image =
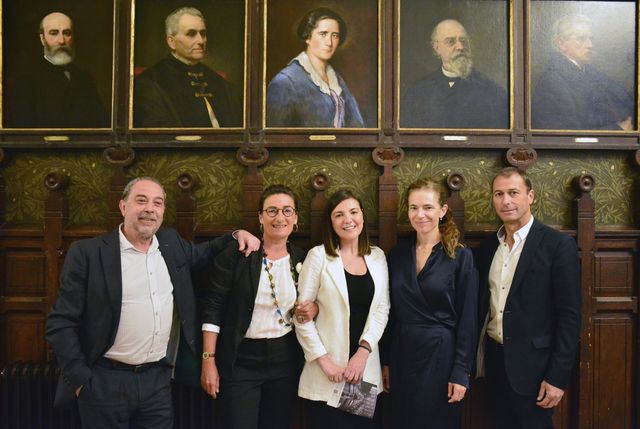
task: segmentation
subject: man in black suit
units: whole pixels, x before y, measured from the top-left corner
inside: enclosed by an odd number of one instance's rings
[[[43,128],[98,128],[109,127],[109,117],[99,98],[93,79],[87,72],[77,67],[73,62],[75,58],[75,43],[72,19],[59,11],[45,15],[40,24],[39,34],[45,55],[39,61],[15,79],[14,85],[7,85],[6,110],[4,121],[6,127]]]
[[[77,241],[70,246],[61,275],[58,296],[46,323],[46,337],[58,359],[62,371],[55,400],[57,406],[70,405],[77,396],[82,427],[101,428],[173,428],[173,414],[170,382],[174,363],[176,377],[183,373],[191,384],[198,385],[200,365],[200,332],[190,271],[211,261],[232,239],[229,234],[209,242],[196,244],[183,240],[174,229],[159,230],[163,219],[166,195],[161,185],[154,178],[136,178],[125,187],[119,206],[124,218],[120,227],[105,236]],[[238,231],[239,248],[247,254],[259,247],[259,240],[244,231]]]
[[[400,121],[402,127],[419,128],[509,128],[508,97],[507,92],[474,67],[471,49],[471,42],[464,26],[456,20],[448,19],[437,24],[431,35],[431,45],[433,52],[441,61],[441,67],[431,72],[410,86],[401,98]]]
[[[213,128],[242,126],[242,98],[239,92],[223,77],[203,63],[207,48],[207,32],[205,18],[199,10],[191,7],[183,7],[172,12],[165,20],[166,40],[171,54],[143,72],[135,81],[134,96],[134,127],[202,127]]]
[[[530,180],[517,168],[509,167],[498,172],[492,183],[492,197],[495,210],[504,225],[482,243],[478,252],[478,266],[480,278],[479,317],[483,327],[478,355],[478,370],[485,371],[492,409],[497,427],[503,429],[533,429],[552,428],[553,409],[560,401],[569,382],[575,362],[580,331],[581,282],[577,247],[574,239],[534,219],[530,210],[535,197]]]

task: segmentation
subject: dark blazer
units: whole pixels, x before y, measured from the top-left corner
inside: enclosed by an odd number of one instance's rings
[[[558,388],[565,389],[569,382],[577,353],[581,321],[581,292],[580,267],[575,239],[535,220],[527,237],[515,272],[505,307],[503,321],[504,355],[506,375],[514,391],[525,396],[536,395],[543,380]],[[478,267],[480,279],[479,326],[483,326],[489,309],[489,272],[494,255],[499,243],[496,234],[492,234],[481,245],[478,251]]]
[[[110,127],[109,116],[99,97],[94,81],[89,74],[72,63],[65,66],[55,66],[42,57],[38,62],[18,77],[9,81],[10,85],[5,85],[6,90],[4,122],[6,127],[45,128],[89,128]],[[65,71],[69,73],[71,79],[66,78]]]
[[[213,324],[221,327],[221,332],[216,345],[217,366],[221,376],[231,379],[239,346],[250,324],[257,292],[262,267],[263,249],[258,250],[247,257],[242,257],[238,251],[237,243],[228,243],[225,250],[216,258],[215,263],[202,297],[202,322]],[[305,252],[292,244],[288,249],[294,265],[304,262]]]
[[[76,241],[70,246],[61,275],[57,299],[46,322],[46,336],[59,362],[61,373],[55,400],[55,406],[70,406],[75,396],[75,389],[84,384],[91,378],[93,365],[114,343],[120,316],[122,296],[122,283],[119,234],[117,229],[104,236]],[[191,270],[204,265],[212,260],[232,238],[230,234],[198,245],[182,239],[174,229],[161,229],[156,234],[161,252],[169,273],[174,289],[174,304],[181,322],[181,344],[188,344],[189,353],[179,349],[179,355],[191,357],[192,362],[177,362],[177,365],[193,365],[198,356],[201,337],[191,276]],[[198,385],[199,364],[196,379],[190,381]]]

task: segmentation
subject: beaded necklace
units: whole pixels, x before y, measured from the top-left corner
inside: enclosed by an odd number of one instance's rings
[[[277,299],[274,278],[270,271],[266,253],[263,255],[263,261],[264,269],[267,274],[271,291],[271,296],[274,300],[274,304],[276,308],[276,314],[278,318],[278,322],[282,325],[286,327],[292,326],[292,321],[295,309],[298,304],[298,284],[297,273],[295,269],[291,255],[289,254],[290,270],[296,293],[296,299],[292,308],[288,311],[286,313],[288,317],[288,322],[280,307]]]

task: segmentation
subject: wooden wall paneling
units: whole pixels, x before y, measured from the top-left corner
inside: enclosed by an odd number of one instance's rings
[[[193,194],[194,187],[197,185],[197,181],[188,173],[182,173],[177,179],[177,185],[180,190],[176,203],[176,214],[177,230],[184,239],[193,241],[196,225],[196,200]]]
[[[6,196],[5,189],[5,184],[4,175],[0,174],[0,225],[5,224],[5,200]],[[8,158],[6,153],[4,149],[0,148],[0,172],[5,165],[6,165]]]
[[[20,298],[8,300],[7,304],[14,309],[4,315],[4,331],[3,336],[6,340],[2,343],[4,357],[2,367],[10,363],[18,361],[44,361],[46,358],[46,344],[44,338],[44,322],[46,318],[46,313],[43,304],[43,298],[32,298],[30,299]]]
[[[103,152],[103,156],[108,164],[113,168],[113,174],[110,181],[108,193],[108,205],[109,209],[108,220],[108,229],[115,229],[122,221],[122,215],[119,208],[119,202],[121,199],[123,190],[130,179],[126,176],[126,169],[134,163],[136,154],[132,148],[128,147],[108,147]]]
[[[310,205],[310,245],[311,247],[322,243],[322,224],[323,214],[327,203],[327,199],[325,192],[330,184],[330,179],[328,175],[321,172],[319,172],[311,177],[311,186],[315,192]]]
[[[622,312],[617,314],[606,313],[594,316],[594,355],[593,366],[595,382],[593,389],[593,401],[594,405],[592,420],[588,427],[595,429],[632,428],[632,410],[634,406],[633,377],[634,371],[634,344],[636,315]]]
[[[375,148],[372,152],[372,158],[375,163],[383,168],[383,172],[378,181],[379,185],[378,193],[379,195],[378,214],[379,218],[378,230],[379,238],[378,244],[386,253],[390,252],[396,243],[397,237],[397,227],[398,193],[397,180],[393,174],[393,167],[401,163],[405,155],[403,149],[397,146],[386,145],[382,145]]]
[[[45,177],[44,184],[49,192],[45,202],[44,231],[44,243],[43,247],[46,260],[47,272],[46,281],[47,299],[46,312],[52,306],[55,301],[57,293],[60,271],[60,260],[64,258],[63,239],[63,230],[68,221],[68,201],[65,192],[69,182],[69,176],[55,172],[51,172]]]
[[[579,376],[577,382],[577,396],[576,407],[579,403],[579,408],[568,414],[577,416],[577,427],[591,428],[592,420],[593,398],[592,393],[594,381],[592,367],[594,349],[593,340],[591,299],[594,280],[593,275],[595,235],[595,203],[590,194],[595,185],[594,177],[584,174],[574,178],[572,183],[576,196],[574,203],[573,218],[576,231],[576,236],[581,265],[582,303],[582,330],[580,339],[579,360]]]
[[[263,182],[262,178],[258,173],[258,167],[266,163],[269,157],[269,152],[263,145],[255,144],[247,144],[239,148],[236,154],[236,159],[248,169],[242,182],[243,188],[243,227],[252,233],[256,234],[259,228],[259,222],[256,214],[259,209],[259,201],[263,186]]]

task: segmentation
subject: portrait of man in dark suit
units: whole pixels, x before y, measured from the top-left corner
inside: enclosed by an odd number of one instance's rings
[[[593,64],[594,55],[598,52],[598,47],[594,45],[593,23],[588,17],[581,15],[568,15],[556,20],[553,24],[551,42],[553,48],[545,68],[533,84],[532,95],[532,128],[578,130],[618,130],[631,131],[635,129],[635,105],[633,96],[621,85]]]
[[[501,429],[526,428],[552,428],[553,408],[558,405],[570,381],[572,371],[576,362],[581,324],[581,291],[580,268],[576,243],[573,238],[546,225],[533,217],[531,208],[535,195],[531,182],[524,173],[512,166],[499,171],[492,181],[492,198],[494,208],[503,225],[482,243],[477,253],[480,286],[478,315],[481,328],[477,364],[479,376],[485,375],[495,427]]]
[[[56,11],[47,14],[41,19],[38,32],[43,54],[39,60],[27,66],[5,81],[5,103],[4,126],[14,128],[107,128],[110,123],[109,116],[99,96],[93,77],[84,69],[76,65],[76,38],[74,24],[70,16]]]
[[[433,70],[414,81],[401,93],[400,108],[400,126],[407,128],[509,128],[508,96],[506,90],[482,72],[478,71],[474,61],[473,49],[474,43],[463,24],[455,19],[445,19],[436,24],[431,33],[429,43],[434,55],[439,59],[437,69]],[[403,53],[413,55],[404,49]]]
[[[189,127],[208,128],[241,127],[243,123],[242,95],[240,90],[218,73],[203,62],[206,55],[209,41],[205,17],[200,10],[192,7],[181,7],[170,13],[165,19],[166,44],[170,53],[154,65],[146,69],[135,79],[134,90],[133,123],[135,127],[158,128],[172,127],[178,128]]]

